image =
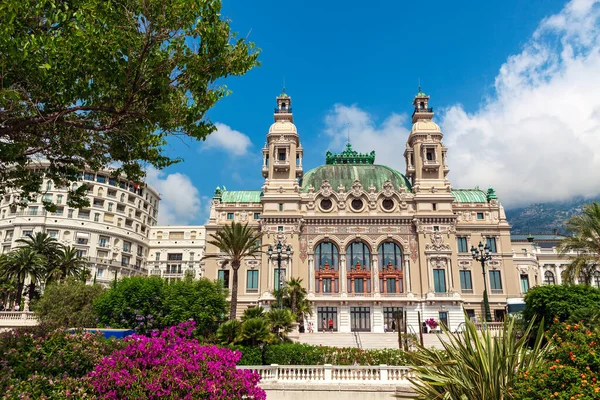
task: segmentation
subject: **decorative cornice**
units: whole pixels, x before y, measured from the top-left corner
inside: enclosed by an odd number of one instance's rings
[[[375,217],[371,216],[359,217],[330,217],[305,217],[305,225],[412,225],[412,216],[402,217]]]

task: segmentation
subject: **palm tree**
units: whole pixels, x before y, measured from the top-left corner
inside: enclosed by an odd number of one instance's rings
[[[54,238],[43,232],[36,232],[33,236],[29,235],[27,237],[19,239],[16,242],[20,244],[19,248],[28,248],[45,257],[46,261],[45,270],[46,268],[46,278],[53,276],[56,265],[57,258],[58,258],[63,246]]]
[[[263,307],[259,306],[254,306],[256,307],[251,307],[246,309],[243,314],[241,318],[242,322],[252,318],[260,318],[264,317],[265,311]]]
[[[258,232],[254,229],[248,226],[248,223],[244,224],[233,222],[231,225],[226,225],[214,235],[211,235],[212,240],[206,242],[215,246],[220,250],[221,254],[208,255],[202,259],[226,257],[223,266],[230,264],[233,271],[231,294],[230,320],[236,319],[237,306],[238,284],[238,273],[242,259],[250,257],[255,258],[261,251],[261,242],[262,233]]]
[[[247,345],[256,346],[260,344],[272,342],[273,337],[269,329],[269,323],[263,318],[251,318],[244,322],[241,327],[241,331],[239,336],[242,342]]]
[[[222,345],[234,344],[239,338],[242,327],[242,322],[235,320],[231,320],[222,324],[217,330],[216,334],[218,342]]]
[[[296,317],[296,322],[303,322],[306,315],[312,315],[312,308],[309,301],[306,298],[307,294],[307,290],[303,287],[301,278],[291,278],[286,284],[283,295],[284,299],[284,303],[291,311]]]
[[[409,379],[419,399],[511,399],[510,391],[520,374],[544,363],[544,356],[548,349],[547,345],[541,345],[544,335],[542,322],[532,347],[528,347],[528,337],[534,321],[530,324],[521,338],[513,318],[508,319],[504,324],[502,332],[497,336],[489,330],[478,332],[474,323],[465,317],[465,330],[459,334],[452,333],[442,326],[448,337],[449,341],[443,341],[444,352],[422,346],[417,344],[417,351],[407,354],[414,373]]]
[[[32,300],[35,290],[36,284],[41,281],[44,275],[45,266],[47,261],[45,257],[29,247],[24,247],[15,250],[2,258],[0,268],[2,272],[2,276],[8,279],[12,279],[16,283],[17,289],[16,303],[20,304],[24,287],[25,280],[29,277],[30,281],[28,289],[29,299]]]
[[[84,258],[80,257],[76,248],[69,246],[61,249],[56,260],[56,265],[53,276],[60,281],[64,280],[68,277],[80,277],[85,276],[86,268],[88,263]]]
[[[566,223],[567,229],[574,234],[564,238],[557,246],[560,255],[565,255],[570,252],[576,252],[577,256],[565,269],[563,277],[567,283],[575,283],[580,276],[588,286],[591,284],[593,276],[597,267],[600,263],[600,203],[594,201],[593,203],[584,205],[583,210],[581,214],[571,216]]]
[[[269,323],[271,331],[276,337],[278,342],[284,342],[287,338],[287,334],[293,330],[293,323],[296,316],[288,309],[279,309],[275,308],[268,311],[265,315],[266,319]]]

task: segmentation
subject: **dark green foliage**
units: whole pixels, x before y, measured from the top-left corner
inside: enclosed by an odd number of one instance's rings
[[[254,366],[263,365],[262,356],[262,349],[256,346],[252,347],[252,346],[231,345],[227,347],[233,350],[239,351],[243,354],[241,358],[236,365],[250,365]]]
[[[548,329],[556,317],[560,323],[570,318],[572,314],[581,309],[600,309],[600,290],[586,285],[542,285],[530,289],[525,296],[525,300],[526,306],[523,312],[524,323],[527,324],[537,315],[537,321],[544,320],[544,328]]]
[[[39,301],[35,303],[35,311],[41,321],[52,323],[58,326],[68,328],[91,328],[96,327],[97,321],[97,315],[93,308],[93,302],[106,291],[101,285],[88,285],[74,278],[70,278],[63,282],[56,282],[51,284],[46,287],[43,295]]]
[[[321,365],[325,364],[342,365],[377,365],[381,364],[394,365],[406,365],[407,359],[406,354],[402,351],[397,349],[365,350],[354,348],[341,348],[325,346],[315,346],[297,343],[291,343],[287,344],[267,345],[264,350],[264,365],[274,364],[287,365]]]
[[[206,335],[216,331],[221,321],[223,321],[228,309],[228,304],[226,300],[227,293],[220,285],[207,279],[194,280],[190,278],[164,286],[163,302],[164,306],[162,326],[173,326],[185,321],[192,320],[196,321],[196,335]]]
[[[230,32],[229,22],[221,16],[221,2],[217,0],[4,0],[0,2],[0,55],[0,139],[3,144],[0,156],[0,194],[17,191],[22,202],[32,201],[41,190],[42,174],[28,168],[44,158],[51,164],[45,174],[59,187],[77,179],[84,166],[97,170],[112,163],[121,165],[114,175],[123,172],[132,180],[141,180],[146,164],[160,169],[180,160],[170,158],[162,152],[168,138],[175,135],[203,141],[216,128],[205,115],[218,101],[229,93],[223,83],[224,77],[242,75],[256,65],[258,53],[252,44]],[[85,184],[68,194],[67,206],[74,207],[89,205]],[[55,208],[48,203],[46,209]]]
[[[231,344],[236,342],[240,336],[241,331],[242,327],[242,323],[237,320],[231,320],[222,324],[218,329],[216,334],[218,343],[225,345]]]
[[[134,329],[139,332],[145,333],[192,319],[196,322],[198,336],[207,335],[216,330],[219,323],[227,312],[226,294],[219,284],[206,279],[194,280],[188,279],[170,284],[159,277],[132,277],[121,280],[94,303],[94,308],[98,315],[98,321],[103,326]]]
[[[260,318],[264,316],[265,311],[263,307],[257,306],[255,307],[251,307],[246,309],[243,314],[241,318],[242,322],[252,318]]]

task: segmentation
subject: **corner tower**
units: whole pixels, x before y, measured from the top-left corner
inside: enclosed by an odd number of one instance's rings
[[[267,141],[263,151],[263,162],[262,173],[265,180],[265,186],[267,190],[274,189],[286,191],[290,191],[298,190],[298,179],[302,177],[303,173],[302,161],[303,153],[296,127],[293,123],[292,104],[292,99],[286,92],[284,87],[282,93],[276,99],[277,105],[274,111],[274,122],[271,126],[267,135]]]
[[[406,174],[416,192],[429,189],[450,191],[450,183],[448,179],[449,169],[447,165],[447,149],[442,142],[443,135],[438,125],[432,121],[434,113],[429,104],[430,97],[421,91],[421,87],[413,100],[414,110],[412,117],[413,126],[408,138],[404,155],[406,163]]]

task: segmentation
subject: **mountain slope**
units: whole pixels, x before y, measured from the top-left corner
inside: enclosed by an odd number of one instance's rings
[[[586,198],[578,197],[567,201],[540,203],[536,203],[525,207],[506,210],[507,219],[512,226],[511,233],[516,234],[543,233],[552,233],[556,229],[558,233],[564,234],[567,233],[564,224],[571,215],[581,212],[583,204],[589,203],[595,200],[600,202],[600,196],[595,198]]]

